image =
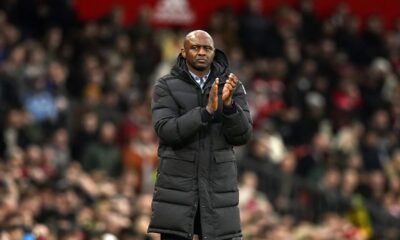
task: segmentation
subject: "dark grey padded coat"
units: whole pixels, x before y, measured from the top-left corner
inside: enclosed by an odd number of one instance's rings
[[[152,119],[155,130],[160,139],[158,154],[159,158],[157,177],[152,205],[152,215],[148,231],[152,232],[173,234],[191,238],[193,234],[194,217],[199,203],[203,238],[208,239],[228,239],[241,237],[241,231],[238,204],[237,169],[233,146],[246,144],[252,135],[252,125],[244,88],[240,82],[236,88],[233,97],[236,111],[228,113],[222,109],[221,91],[229,73],[227,59],[222,51],[216,50],[214,59],[209,77],[203,92],[191,77],[183,57],[179,56],[176,64],[172,69],[170,74],[159,79],[155,84],[152,105]],[[220,77],[219,88],[219,108],[211,120],[204,121],[205,108],[212,82],[216,77]]]

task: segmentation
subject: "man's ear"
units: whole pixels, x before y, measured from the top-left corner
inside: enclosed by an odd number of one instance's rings
[[[181,53],[182,57],[186,59],[186,53],[184,48],[181,48]]]

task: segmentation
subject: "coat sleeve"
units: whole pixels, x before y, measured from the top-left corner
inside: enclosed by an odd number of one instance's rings
[[[246,97],[246,93],[243,86],[241,82],[237,87],[234,93],[233,98],[235,111],[228,114],[224,112],[223,117],[223,133],[228,143],[236,146],[246,144],[250,139],[252,135],[252,122]]]
[[[156,133],[162,143],[173,147],[182,145],[189,138],[198,132],[200,128],[208,123],[202,121],[202,107],[197,107],[183,114],[179,114],[179,107],[171,95],[171,93],[164,80],[158,80],[154,86],[154,92],[152,102],[152,122]]]

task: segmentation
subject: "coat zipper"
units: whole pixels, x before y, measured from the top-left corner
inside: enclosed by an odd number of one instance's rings
[[[196,91],[198,102],[200,107],[205,107],[205,89],[207,88],[201,88],[197,83],[196,86],[197,91]],[[197,211],[201,211],[200,197],[199,195],[198,200],[195,204],[195,214],[193,218],[192,227],[193,225],[193,230],[194,232],[194,227]],[[199,149],[203,149],[204,148],[203,135],[204,137],[205,126],[203,126],[199,134]],[[197,173],[197,183],[199,186],[199,173],[198,175],[199,169],[199,160],[198,158],[196,162],[197,166],[196,165]],[[189,234],[189,238],[191,238],[192,237],[194,233],[193,234]],[[200,190],[198,186],[198,191]],[[201,216],[200,218],[200,223],[201,221]]]
[[[188,235],[191,239],[194,234],[194,230],[195,226],[194,227],[197,211],[201,210],[199,206],[200,206],[200,197],[198,193],[198,198],[196,202],[194,204],[194,215],[192,221],[192,233]],[[197,84],[195,84],[196,88],[197,99],[200,107],[203,107],[204,90]],[[196,165],[196,169],[197,173],[195,174],[197,177],[197,190],[199,193],[199,158],[197,157]],[[202,144],[201,140],[202,139],[204,132],[204,126],[203,126],[199,134],[199,149],[202,149],[203,142]]]

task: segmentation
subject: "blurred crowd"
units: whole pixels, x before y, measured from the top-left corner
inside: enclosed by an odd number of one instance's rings
[[[379,16],[373,15],[362,21],[343,3],[338,4],[329,17],[321,19],[317,17],[310,0],[300,0],[296,6],[280,5],[269,15],[262,13],[261,0],[248,0],[245,8],[237,15],[228,7],[212,12],[207,29],[213,37],[216,46],[228,54],[232,70],[245,85],[254,123],[254,135],[250,144],[236,149],[240,178],[240,206],[244,239],[289,240],[396,239],[400,237],[400,64],[400,16],[387,30]],[[70,1],[5,0],[0,2],[0,216],[0,240],[31,240],[159,239],[156,235],[146,234],[157,161],[157,138],[152,129],[150,107],[152,85],[157,78],[168,72],[181,48],[183,36],[191,29],[179,28],[154,28],[150,23],[151,10],[144,7],[139,11],[137,19],[129,26],[123,25],[124,9],[116,6],[100,20],[79,22]]]

